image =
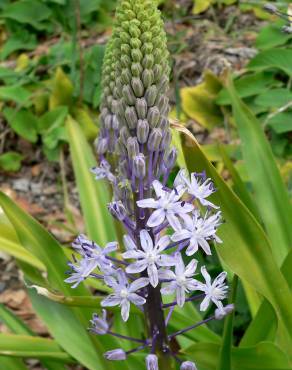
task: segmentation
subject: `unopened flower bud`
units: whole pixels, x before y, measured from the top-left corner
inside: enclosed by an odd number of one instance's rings
[[[160,114],[159,109],[155,106],[150,108],[147,115],[147,119],[149,123],[150,127],[152,127],[152,128],[157,126],[160,116]]]
[[[215,319],[217,320],[221,320],[230,313],[234,310],[234,304],[228,304],[228,305],[224,307],[221,309],[217,308],[215,311]]]
[[[105,117],[104,122],[105,128],[108,130],[110,130],[112,126],[112,116],[113,115],[109,114]]]
[[[144,55],[148,55],[152,54],[154,47],[152,43],[151,42],[148,42],[144,43],[141,49],[141,50]]]
[[[129,157],[132,158],[138,155],[139,153],[139,145],[136,137],[129,137],[127,143],[127,149]]]
[[[165,117],[161,117],[157,126],[159,128],[164,132],[168,130],[169,130],[170,126],[168,119]]]
[[[159,82],[158,84],[158,88],[161,93],[165,93],[166,89],[167,90],[169,82],[168,78],[164,75],[163,76]]]
[[[165,95],[161,95],[156,104],[158,106],[159,110],[162,115],[166,115],[168,114],[169,104],[169,100]]]
[[[106,310],[103,309],[102,312],[102,317],[96,314],[93,315],[92,320],[90,320],[92,327],[89,329],[95,333],[102,335],[106,334],[108,332],[109,326],[106,319]]]
[[[142,74],[142,80],[145,88],[149,87],[154,81],[154,75],[152,70],[150,69],[145,69]]]
[[[133,159],[133,165],[134,173],[137,178],[144,178],[146,173],[146,167],[144,154],[140,153]]]
[[[127,127],[125,125],[120,131],[120,139],[121,139],[123,144],[126,145],[127,145],[128,139],[131,136],[129,131]]]
[[[122,160],[124,161],[119,162],[119,173],[125,178],[127,178],[128,174],[128,162],[126,160]],[[127,151],[126,154],[127,156]]]
[[[125,113],[125,118],[130,129],[135,129],[137,125],[138,119],[135,108],[133,107],[127,107]]]
[[[153,106],[157,97],[157,92],[158,94],[157,87],[155,85],[151,85],[151,86],[147,88],[145,95],[145,98],[149,107]]]
[[[122,87],[123,98],[125,99],[126,103],[130,105],[134,105],[135,103],[136,98],[132,89],[129,84]]]
[[[140,63],[133,63],[131,66],[131,71],[133,76],[136,77],[140,77],[141,72],[142,74],[143,69]]]
[[[149,133],[149,125],[147,121],[148,120],[138,120],[137,131],[137,136],[139,143],[143,144],[147,141]]]
[[[143,93],[144,93],[144,89],[142,81],[139,78],[135,77],[133,79],[132,77],[131,85],[134,93],[136,97],[142,97]]]
[[[162,150],[165,149],[167,149],[170,145],[172,138],[172,136],[170,130],[167,131],[163,133],[163,137],[161,142],[161,146],[160,146]]]
[[[127,212],[122,202],[120,201],[115,201],[117,202],[112,202],[108,204],[108,209],[112,216],[121,221],[123,221],[127,216]]]
[[[121,61],[122,66],[126,68],[127,67],[131,64],[131,60],[129,56],[125,54],[122,54],[120,58],[120,63]]]
[[[168,154],[165,155],[164,160],[165,167],[168,169],[171,169],[174,165],[176,161],[177,157],[177,149],[174,147],[173,147]]]
[[[127,154],[127,150],[121,138],[119,138],[116,143],[115,149],[116,153],[117,154],[122,156],[126,156]]]
[[[104,355],[104,357],[108,360],[118,361],[119,360],[125,360],[126,358],[126,354],[124,350],[120,349],[114,349],[116,350],[107,351]]]
[[[133,49],[139,49],[142,45],[142,43],[140,39],[138,38],[131,38],[130,40],[130,44]]]
[[[154,63],[154,59],[153,55],[149,54],[151,55],[145,55],[142,62],[142,66],[146,69],[149,69],[153,67]]]
[[[124,68],[121,73],[121,79],[124,84],[129,84],[131,80],[132,75],[131,74],[130,70],[128,68]]]
[[[180,370],[197,370],[197,368],[195,364],[193,362],[189,361],[186,361],[182,363],[180,367]]]
[[[132,49],[131,51],[131,55],[132,59],[134,62],[138,62],[142,61],[143,57],[143,56],[142,52],[138,49]]]
[[[138,118],[142,119],[146,118],[147,110],[147,103],[145,99],[143,98],[138,98],[136,101],[136,109],[138,116]]]
[[[96,143],[96,150],[99,155],[104,154],[105,154],[105,153],[108,149],[108,140],[105,138],[99,138]]]
[[[158,365],[158,357],[154,354],[149,354],[148,356],[147,354],[145,361],[146,359],[146,369],[149,370],[159,370]]]
[[[157,82],[161,80],[159,79],[161,79],[163,75],[163,71],[161,65],[157,64],[155,64],[153,68],[154,76],[156,82],[157,80]]]
[[[160,147],[161,139],[162,141],[162,134],[160,129],[154,128],[151,132],[149,136],[148,143],[148,149],[151,151],[158,151]]]
[[[112,117],[112,129],[114,130],[118,130],[119,128],[119,121],[116,115],[114,114]]]

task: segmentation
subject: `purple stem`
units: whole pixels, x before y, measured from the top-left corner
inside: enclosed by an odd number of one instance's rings
[[[139,351],[144,349],[145,347],[149,346],[148,340],[146,343],[140,346],[130,350],[126,351],[126,355],[128,355]]]
[[[165,228],[169,225],[168,221],[167,221],[163,223],[152,230],[155,235],[159,233]]]
[[[142,200],[144,197],[144,186],[143,177],[140,177],[139,180],[139,200]],[[145,217],[145,210],[141,207],[139,207],[139,217],[140,219],[144,219]]]
[[[179,245],[180,244],[186,244],[182,247],[184,247],[189,243],[189,239],[185,239],[183,240],[177,241],[172,243],[167,246],[164,250],[168,250]]]
[[[186,328],[173,333],[168,336],[168,339],[171,340],[172,338],[185,333],[199,326],[203,325],[212,320],[216,318],[215,317],[214,315],[210,316],[210,317],[195,324]]]
[[[173,304],[172,302],[173,306],[171,306],[165,321],[165,326],[167,326],[170,319],[175,308],[175,304],[177,303],[173,302]]]
[[[148,172],[148,181],[149,189],[153,181],[153,153],[151,150],[149,154]]]
[[[139,343],[146,344],[147,342],[148,341],[136,338],[126,336],[116,333],[109,331],[107,333],[113,336],[123,339]]]
[[[129,264],[128,262],[114,258],[115,257],[106,256],[106,260],[107,259],[118,264],[125,265],[123,266],[128,266]]]

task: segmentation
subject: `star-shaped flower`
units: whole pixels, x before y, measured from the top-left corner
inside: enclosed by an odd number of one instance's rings
[[[191,173],[190,179],[185,169],[181,169],[177,175],[175,180],[174,185],[175,186],[183,185],[187,187],[187,192],[200,202],[204,206],[205,206],[217,209],[220,207],[218,207],[206,199],[207,198],[216,191],[214,187],[213,183],[211,179],[206,177],[205,173],[201,173],[199,174],[195,173]]]
[[[147,222],[147,226],[154,227],[162,224],[164,221],[166,219],[174,230],[180,229],[181,225],[177,216],[193,211],[194,206],[191,204],[180,200],[185,191],[185,187],[180,185],[176,188],[171,191],[165,190],[162,184],[156,179],[152,184],[157,197],[157,199],[151,198],[141,200],[137,201],[137,205],[142,208],[152,208],[156,210],[152,213]]]
[[[111,294],[100,303],[102,307],[108,307],[119,305],[121,308],[121,315],[123,320],[127,321],[129,317],[130,306],[130,302],[138,306],[142,306],[146,301],[146,299],[136,293],[136,292],[149,284],[149,278],[140,278],[136,280],[129,284],[128,280],[123,270],[119,269],[117,271],[117,280],[111,276],[105,276],[105,283],[113,289],[114,293]]]
[[[112,174],[110,165],[106,160],[102,160],[99,167],[95,167],[91,168],[91,172],[95,175],[95,179],[97,180],[101,179],[106,178],[112,183],[114,183],[116,179],[114,175]]]
[[[211,250],[207,240],[214,240],[219,243],[223,243],[221,240],[216,234],[217,229],[221,222],[221,212],[218,212],[210,217],[206,214],[204,218],[201,217],[199,211],[194,211],[191,218],[188,214],[183,216],[184,225],[181,230],[176,231],[172,236],[172,241],[179,241],[183,240],[190,239],[189,245],[186,251],[186,255],[190,256],[197,252],[199,246],[203,249],[206,254],[211,255]]]
[[[198,282],[196,289],[203,291],[206,295],[200,306],[200,311],[205,311],[208,307],[211,301],[215,304],[222,313],[224,313],[223,305],[221,301],[226,298],[228,286],[224,284],[227,275],[226,271],[221,273],[214,279],[213,283],[211,282],[211,278],[205,267],[206,266],[201,267],[201,272],[205,280],[205,284]]]
[[[185,293],[188,293],[197,289],[197,280],[193,279],[197,265],[197,260],[194,259],[185,267],[182,257],[180,253],[176,253],[175,256],[176,261],[175,268],[175,272],[168,270],[159,270],[159,277],[163,279],[168,279],[173,281],[165,284],[161,290],[162,295],[167,295],[172,294],[176,291],[176,297],[178,306],[181,307],[185,304]]]
[[[108,254],[113,252],[117,250],[118,244],[117,242],[112,242],[108,243],[103,249],[97,244],[91,240],[87,239],[85,235],[81,234],[76,238],[72,244],[73,248],[82,256],[86,258],[92,265],[95,264],[95,267],[99,267],[100,270],[105,273],[111,273],[112,269],[113,269],[113,265],[109,259],[107,258]]]
[[[139,273],[147,269],[147,271],[150,283],[153,287],[157,286],[159,282],[158,273],[157,267],[162,266],[172,266],[176,263],[175,259],[171,256],[166,254],[162,254],[165,249],[169,243],[169,237],[166,235],[157,240],[155,245],[150,235],[145,229],[140,232],[140,240],[142,249],[132,249],[127,251],[123,254],[123,258],[128,259],[136,259],[137,261],[129,265],[126,269],[126,273]]]
[[[69,274],[71,275],[69,278],[65,279],[65,282],[70,284],[74,283],[74,285],[72,285],[72,288],[75,288],[91,274],[93,270],[97,268],[98,266],[98,260],[96,259],[91,259],[84,257],[74,264],[70,262],[68,264],[72,270],[73,271]]]

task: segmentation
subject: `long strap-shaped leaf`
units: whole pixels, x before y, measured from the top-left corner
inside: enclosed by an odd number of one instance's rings
[[[89,293],[85,287],[81,285],[77,289],[72,289],[68,284],[64,283],[65,273],[67,269],[67,260],[62,248],[59,244],[37,221],[27,214],[8,197],[4,193],[0,193],[0,204],[9,220],[13,226],[21,243],[29,252],[33,254],[45,265],[48,275],[48,280],[52,288],[57,290],[68,296],[75,295],[87,296]],[[102,355],[104,351],[103,338],[98,341],[91,335],[87,331],[90,314],[89,310],[65,307],[50,301],[43,297],[34,300],[35,306],[41,307],[43,316],[50,331],[57,341],[71,356],[75,358],[87,367],[94,370],[98,367],[102,367],[105,362]],[[66,326],[66,331],[62,330],[62,319],[64,322],[63,326]],[[74,322],[74,325],[69,325],[66,321]],[[108,362],[107,367],[112,368],[112,364]],[[60,320],[56,320],[54,314]],[[78,338],[78,340],[72,340],[72,338]],[[96,347],[93,344],[93,340]]]
[[[201,171],[206,170],[207,174],[213,179],[218,190],[212,197],[215,203],[220,205],[223,214],[223,218],[227,221],[219,228],[219,234],[224,242],[218,246],[217,250],[220,256],[229,268],[237,275],[251,284],[257,291],[268,299],[273,306],[279,319],[285,324],[290,336],[292,344],[292,298],[288,284],[277,265],[274,259],[269,242],[260,226],[254,217],[247,208],[233,192],[219,175],[214,167],[207,159],[201,150],[195,138],[189,131],[179,124],[173,124],[174,127],[188,136],[192,143],[191,147],[184,146],[185,156],[189,171]]]
[[[231,99],[234,117],[238,130],[241,141],[242,152],[245,163],[255,194],[254,198],[266,228],[272,246],[274,257],[280,267],[292,246],[292,229],[291,225],[292,215],[292,208],[288,194],[275,161],[271,148],[257,119],[247,106],[240,100],[233,85],[231,78],[229,78],[227,84],[227,89]]]

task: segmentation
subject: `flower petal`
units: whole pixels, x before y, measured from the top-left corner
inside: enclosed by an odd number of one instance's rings
[[[149,279],[147,278],[140,278],[132,282],[129,288],[129,292],[132,293],[148,285],[149,283]]]
[[[162,252],[168,245],[170,241],[170,239],[168,235],[165,235],[161,237],[156,244],[155,247],[156,248],[158,252]]]
[[[123,236],[123,238],[124,244],[127,250],[132,250],[137,249],[137,247],[130,235],[127,234]]]
[[[173,256],[165,254],[163,255],[161,255],[159,260],[157,260],[156,264],[162,267],[167,267],[174,266],[176,264],[176,260]]]
[[[147,262],[144,258],[143,260],[139,260],[136,262],[127,266],[126,271],[128,273],[137,273],[141,272],[145,270],[147,266]]]
[[[205,280],[207,285],[211,285],[211,278],[208,272],[207,271],[205,266],[202,266],[201,268],[201,272]]]
[[[166,217],[171,227],[176,231],[181,229],[181,225],[178,218],[173,213],[169,212],[167,212]]]
[[[196,259],[192,259],[186,267],[185,271],[185,275],[186,277],[190,277],[194,275],[195,273],[195,271],[197,267],[198,261]]]
[[[206,311],[206,310],[208,307],[210,303],[210,299],[207,295],[201,303],[200,306],[200,311]]]
[[[145,254],[141,251],[135,250],[129,250],[125,252],[122,255],[123,258],[126,259],[136,259],[140,258]]]
[[[176,294],[177,302],[179,307],[183,307],[183,306],[185,302],[185,291],[183,287],[177,287]]]
[[[137,294],[133,293],[132,293],[130,294],[129,294],[128,298],[131,302],[137,306],[140,306],[146,303],[146,299],[142,297]]]
[[[149,278],[150,283],[154,288],[158,285],[159,281],[158,276],[158,271],[156,265],[153,263],[148,265],[147,271]]]
[[[165,193],[164,189],[163,191],[163,186],[158,180],[154,180],[156,181],[153,181],[152,185],[156,194],[157,197],[164,197]]]
[[[117,296],[113,294],[111,295],[110,295],[103,300],[101,302],[101,306],[104,307],[109,307],[118,305],[122,302],[121,301],[120,297]]]
[[[122,299],[124,300],[121,303],[121,314],[123,321],[127,321],[129,317],[130,306],[130,302],[126,299]]]
[[[154,227],[162,224],[165,219],[165,212],[163,208],[158,208],[160,209],[155,210],[151,215],[148,220],[147,225],[147,226],[152,227]]]
[[[182,229],[177,231],[171,236],[171,239],[174,241],[179,241],[187,239],[191,237],[191,235],[190,231],[189,231],[185,229]]]
[[[149,252],[153,250],[153,242],[151,237],[147,230],[141,230],[140,233],[140,240],[142,249],[146,252]]]
[[[136,202],[138,206],[138,207],[143,208],[157,208],[158,204],[158,202],[152,198],[148,198],[146,199],[140,200]]]

